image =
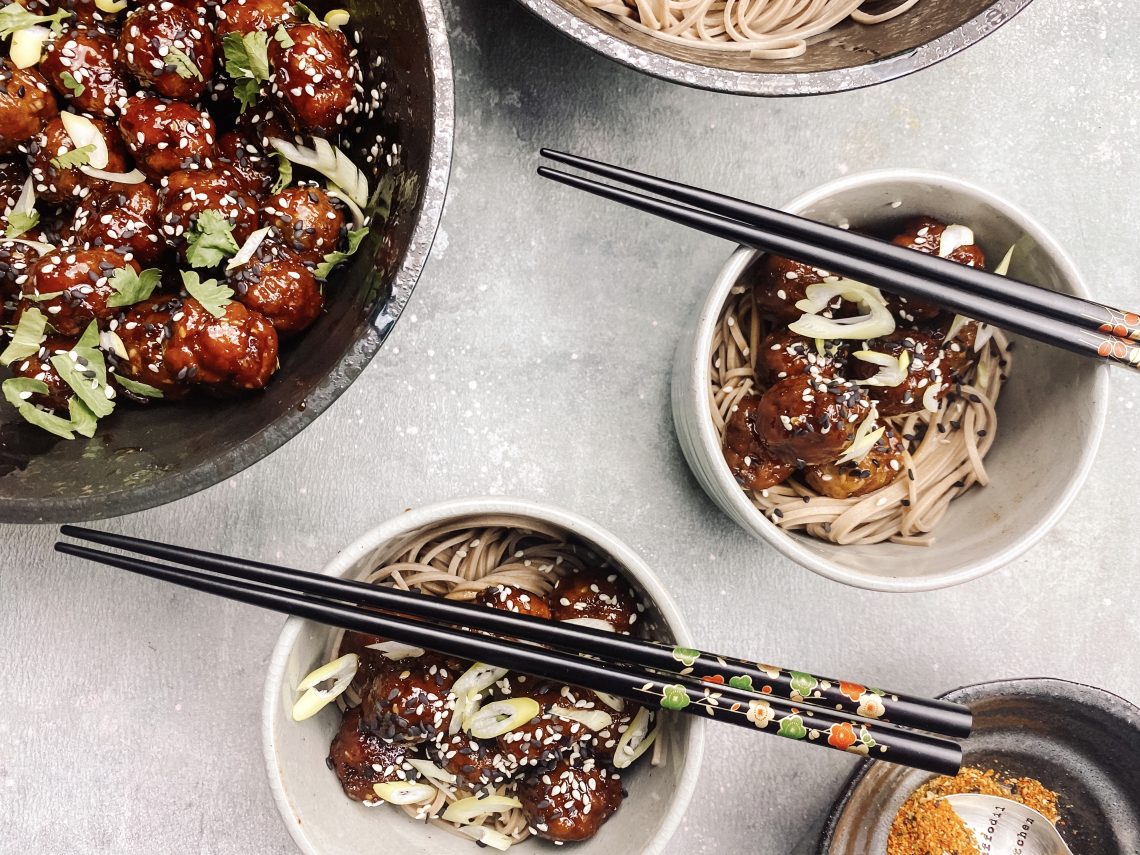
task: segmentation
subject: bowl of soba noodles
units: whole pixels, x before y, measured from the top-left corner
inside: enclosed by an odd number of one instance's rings
[[[567,35],[606,56],[632,68],[684,85],[739,94],[766,96],[806,95],[857,89],[901,77],[950,57],[995,31],[1030,3],[1026,0],[744,0],[521,0],[527,8]]]
[[[672,386],[674,420],[682,449],[704,491],[742,528],[813,571],[846,584],[883,591],[915,591],[946,587],[978,578],[1021,555],[1048,532],[1075,498],[1091,467],[1104,425],[1108,381],[1105,367],[918,301],[905,299],[792,260],[740,248],[729,258],[678,348]],[[849,176],[808,192],[787,206],[794,214],[875,235],[903,246],[1078,296],[1088,296],[1081,277],[1064,250],[1035,220],[1012,204],[958,179],[918,170],[884,170]]]
[[[663,853],[693,794],[703,751],[703,723],[690,716],[668,715],[613,696],[455,658],[385,639],[289,618],[271,657],[263,704],[263,745],[274,799],[296,844],[308,855],[356,855],[368,851],[419,852],[460,855],[486,849],[528,853],[564,844],[585,855]],[[644,561],[607,531],[572,513],[519,500],[491,498],[453,501],[408,511],[361,536],[326,567],[324,573],[547,619],[568,621],[685,646],[694,642],[675,604]]]

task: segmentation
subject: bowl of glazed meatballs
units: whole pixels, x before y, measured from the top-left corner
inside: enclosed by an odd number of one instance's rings
[[[704,491],[743,529],[814,572],[847,584],[884,591],[928,590],[970,581],[1015,559],[1046,534],[1077,495],[1095,456],[1105,418],[1107,372],[1102,367],[918,300],[910,300],[799,262],[741,248],[729,258],[678,349],[672,389],[674,421],[683,452]],[[955,178],[917,170],[885,170],[849,176],[808,192],[787,206],[792,213],[873,235],[909,249],[1085,297],[1081,276],[1063,249],[1033,218],[1010,202]]]
[[[547,679],[455,659],[388,640],[290,618],[271,656],[263,703],[263,744],[271,787],[285,823],[301,850],[312,855],[346,855],[373,848],[380,839],[388,851],[461,855],[481,847],[530,853],[562,844],[580,853],[661,853],[683,815],[695,787],[703,749],[703,723]],[[692,640],[669,594],[640,558],[608,532],[572,513],[520,500],[491,498],[458,500],[408,511],[358,538],[324,569],[326,573],[556,621],[568,621],[683,645]],[[309,707],[310,687],[335,685],[341,693]]]
[[[0,17],[0,161],[0,521],[37,522],[122,514],[176,499],[230,476],[287,441],[334,401],[365,367],[397,321],[426,259],[441,211],[451,151],[452,105],[449,59],[440,8],[431,0],[316,8],[283,0],[185,0],[137,3],[123,0],[9,0]]]

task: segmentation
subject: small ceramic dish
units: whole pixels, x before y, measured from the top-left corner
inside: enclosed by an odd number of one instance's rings
[[[1140,708],[1104,690],[1055,679],[1020,679],[972,685],[946,694],[945,699],[968,705],[975,715],[975,733],[965,742],[965,764],[1017,777],[1034,777],[1059,794],[1061,821],[1057,828],[1075,853],[1140,853]],[[863,764],[848,782],[828,817],[817,851],[821,855],[877,855],[885,852],[890,827],[900,807],[909,795],[931,777],[926,773],[872,761]]]
[[[694,324],[679,345],[672,381],[672,408],[679,441],[690,467],[709,496],[744,529],[812,571],[849,585],[884,591],[916,591],[943,588],[975,579],[1018,557],[1044,536],[1074,499],[1093,462],[1106,418],[1108,366],[1016,336],[1013,369],[996,407],[999,419],[995,443],[985,461],[990,485],[972,488],[952,502],[948,512],[934,530],[935,543],[928,547],[897,544],[838,545],[777,527],[749,499],[725,463],[710,404],[710,357],[714,335],[727,298],[761,253],[741,247],[729,258],[695,316]],[[1015,205],[961,180],[925,171],[885,170],[853,175],[824,185],[795,199],[787,209],[814,220],[872,230],[889,228],[919,213],[972,227],[989,259],[999,259],[1016,243],[1009,276],[1081,296],[1089,296],[1078,272],[1064,250],[1037,222]]]
[[[298,682],[325,659],[331,628],[298,618],[288,619],[270,660],[263,702],[263,747],[274,800],[294,840],[306,855],[360,855],[372,852],[429,852],[433,855],[475,855],[478,844],[431,825],[414,821],[390,806],[367,807],[346,797],[336,776],[324,766],[330,743],[340,721],[335,704],[300,724],[290,718]],[[643,560],[609,532],[570,512],[519,500],[489,498],[454,501],[412,510],[369,531],[345,549],[322,571],[329,575],[356,579],[387,560],[415,533],[452,522],[459,530],[481,519],[494,518],[495,524],[541,525],[566,531],[608,558],[633,586],[646,607],[645,618],[654,638],[690,647],[694,641],[667,591]],[[572,846],[581,855],[633,855],[663,852],[685,811],[694,790],[703,752],[703,723],[688,716],[674,716],[662,725],[666,761],[655,768],[642,761],[622,777],[629,797],[592,840]],[[553,849],[551,844],[533,838],[510,848],[520,854]]]

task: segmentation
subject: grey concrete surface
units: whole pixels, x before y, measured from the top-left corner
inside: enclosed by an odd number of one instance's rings
[[[1023,203],[1069,246],[1099,297],[1120,304],[1139,304],[1133,245],[1140,215],[1136,45],[1140,38],[1140,13],[1130,0],[1040,0],[997,35],[941,66],[883,88],[807,101],[747,100],[676,88],[605,62],[550,32],[507,0],[453,0],[450,10],[459,110],[454,177],[436,253],[390,345],[348,393],[304,434],[242,476],[179,503],[105,524],[118,530],[315,568],[369,526],[410,506],[470,494],[513,494],[562,504],[608,525],[659,569],[706,646],[924,693],[998,677],[1051,675],[1090,682],[1140,701],[1136,572],[1137,379],[1115,374],[1107,435],[1089,483],[1064,521],[1029,555],[987,579],[939,593],[897,597],[845,589],[794,566],[736,530],[698,490],[679,453],[667,409],[667,383],[676,336],[730,247],[541,182],[532,175],[539,146],[560,146],[775,203],[838,174],[872,167],[920,165],[964,176]],[[270,800],[260,755],[259,710],[264,668],[281,621],[272,615],[56,557],[48,527],[0,527],[0,851],[7,853],[263,853],[295,851]],[[788,853],[819,821],[854,760],[714,726],[699,792],[674,847],[690,853]],[[1064,455],[1065,437],[1041,454]]]

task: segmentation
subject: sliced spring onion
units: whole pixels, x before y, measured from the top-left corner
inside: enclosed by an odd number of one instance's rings
[[[102,350],[113,354],[120,359],[127,359],[128,355],[126,347],[120,336],[114,331],[107,330],[99,332],[99,346]]]
[[[373,787],[375,794],[385,801],[397,805],[421,804],[434,799],[437,791],[435,787],[421,783],[411,783],[403,781],[377,783]]]
[[[109,164],[109,151],[105,137],[91,119],[66,111],[60,113],[60,119],[68,135],[77,149],[92,145],[92,149],[88,157],[87,164],[97,170],[101,170]]]
[[[463,824],[470,823],[480,817],[496,813],[502,813],[521,806],[521,802],[515,798],[500,796],[489,796],[485,797],[471,797],[459,800],[451,804],[444,812],[441,817],[444,821]]]
[[[657,739],[659,728],[654,728],[650,733],[651,718],[648,708],[641,707],[631,721],[629,726],[619,739],[614,754],[613,764],[615,768],[622,769],[627,768],[648,750]]]
[[[264,239],[269,233],[272,227],[264,227],[256,230],[245,240],[235,255],[228,262],[225,269],[228,271],[245,265],[254,255]]]
[[[616,632],[615,625],[597,618],[572,618],[561,621],[561,622],[590,628],[613,633]]]
[[[501,851],[506,851],[517,841],[502,833],[486,826],[465,826],[458,829],[459,832],[472,838],[479,844]]]
[[[293,706],[292,716],[295,721],[302,721],[314,715],[331,702],[348,688],[355,676],[359,665],[359,656],[350,653],[336,659],[312,671],[299,684],[296,690],[303,693]],[[331,681],[332,685],[327,687],[320,685]]]
[[[925,389],[923,396],[923,405],[925,409],[931,412],[937,412],[939,408],[939,401],[938,397],[939,389],[939,384],[932,384]]]
[[[837,459],[836,464],[842,464],[862,460],[873,448],[875,444],[885,433],[886,427],[874,428],[878,418],[878,412],[873,406],[871,411],[858,428],[851,446]]]
[[[0,238],[0,244],[11,243],[15,243],[29,246],[35,249],[41,254],[50,253],[55,249],[54,245],[45,242],[29,240],[21,238]]]
[[[455,699],[454,709],[449,726],[449,736],[460,732],[466,718],[476,704],[479,694],[509,673],[507,669],[498,668],[482,663],[476,663],[457,679],[453,685],[450,693]]]
[[[423,759],[410,758],[406,762],[417,770],[425,777],[431,780],[450,785],[456,783],[456,776],[439,767],[427,760]]]
[[[90,177],[120,184],[134,185],[146,182],[146,177],[139,169],[133,169],[129,172],[124,173],[106,171],[87,164],[78,167],[82,172]]]
[[[376,650],[382,653],[386,658],[394,661],[398,661],[407,658],[414,658],[423,656],[426,651],[422,648],[406,644],[396,641],[385,641],[374,644],[366,645],[368,649]]]
[[[604,711],[596,709],[589,710],[556,705],[551,708],[551,713],[562,718],[579,722],[595,733],[613,725],[613,717]]]
[[[951,324],[942,342],[946,343],[953,340],[964,326],[972,320],[964,316],[955,314]]]
[[[1003,258],[994,271],[995,274],[1001,276],[1007,276],[1013,255],[1016,248],[1016,244],[1011,246]]]
[[[624,710],[625,702],[623,698],[606,693],[599,692],[595,692],[598,698],[604,703],[616,711],[620,712]]]
[[[294,163],[311,168],[324,175],[342,192],[360,207],[367,205],[369,192],[367,179],[347,155],[323,139],[313,138],[313,148],[306,148],[278,138],[270,138],[269,142],[279,152]]]
[[[975,242],[974,232],[966,226],[958,224],[952,224],[945,227],[941,235],[940,241],[939,254],[941,258],[948,258],[950,254],[961,247],[970,245]]]
[[[354,229],[358,230],[364,227],[366,218],[360,206],[338,187],[330,183],[326,191],[329,196],[337,198],[344,202],[352,214],[353,218]]]
[[[910,362],[910,352],[904,348],[897,357],[885,353],[868,350],[857,351],[852,354],[855,358],[868,363],[879,366],[877,373],[869,378],[857,381],[859,385],[886,387],[897,387],[907,379]]]
[[[347,10],[339,9],[333,9],[326,13],[324,17],[324,23],[330,27],[338,29],[349,23],[350,19],[350,14]]]
[[[116,14],[124,10],[127,6],[126,0],[95,0],[95,5],[101,11],[110,14]]]
[[[41,61],[44,46],[53,34],[47,27],[36,25],[17,30],[12,35],[10,50],[10,58],[15,68],[24,69],[37,65]]]
[[[806,313],[788,326],[791,331],[808,338],[868,340],[891,334],[895,328],[895,321],[878,289],[853,280],[841,279],[836,281],[817,283],[807,286],[804,299],[797,302],[796,308]],[[856,303],[864,313],[854,317],[837,319],[825,318],[821,314],[836,297]]]
[[[477,739],[491,739],[512,731],[526,724],[540,714],[541,708],[533,698],[520,697],[492,702],[468,714],[464,723],[464,729]]]

